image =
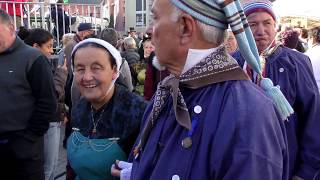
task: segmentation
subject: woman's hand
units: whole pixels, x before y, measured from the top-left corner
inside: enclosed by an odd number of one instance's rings
[[[116,177],[120,177],[120,180],[130,180],[132,167],[132,163],[130,163],[123,161],[116,160],[116,162],[112,165],[111,170],[111,175],[115,176]]]

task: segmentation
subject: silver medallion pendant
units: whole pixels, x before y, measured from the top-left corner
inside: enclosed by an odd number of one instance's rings
[[[186,149],[190,148],[192,145],[192,141],[191,137],[187,137],[183,139],[182,142],[182,147]]]

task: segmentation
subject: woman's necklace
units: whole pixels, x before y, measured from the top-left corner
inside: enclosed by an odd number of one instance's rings
[[[92,134],[96,134],[97,130],[97,127],[100,121],[101,120],[105,110],[105,107],[103,107],[103,109],[100,114],[98,119],[96,120],[94,119],[93,112],[93,108],[91,104],[91,118],[93,125],[93,127]]]

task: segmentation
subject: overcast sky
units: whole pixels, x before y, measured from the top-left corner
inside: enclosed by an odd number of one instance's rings
[[[311,16],[318,17],[320,18],[320,8],[319,10],[320,4],[320,0],[277,0],[273,3],[273,7],[278,16],[293,15]]]

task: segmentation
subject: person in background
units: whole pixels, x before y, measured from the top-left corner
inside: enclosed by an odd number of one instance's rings
[[[0,110],[0,170],[0,179],[44,180],[43,157],[43,136],[47,131],[49,126],[49,122],[56,120],[57,104],[53,78],[49,62],[46,56],[38,50],[27,45],[18,37],[17,37],[12,19],[6,12],[0,9],[0,66],[1,70],[0,83],[0,94],[1,92],[0,101],[2,104]]]
[[[67,60],[66,61],[65,49],[66,45],[73,42],[75,37],[75,34],[73,33],[67,33],[62,36],[62,48],[58,53],[58,60],[56,65],[55,65],[56,67],[59,66],[66,64]],[[64,94],[64,104],[66,105],[66,109],[64,121],[65,129],[65,134],[70,134],[71,130],[69,126],[70,124],[69,119],[70,121],[70,113],[69,109],[70,103],[65,99],[70,99],[68,98],[70,97],[66,96],[66,87],[65,85]],[[64,138],[63,143],[63,147],[66,148],[66,138]],[[68,77],[71,76],[68,72],[67,81],[68,79]]]
[[[127,61],[130,68],[131,75],[132,79],[133,87],[135,88],[137,84],[137,74],[138,76],[137,68],[139,65],[140,56],[139,55],[136,51],[136,44],[135,40],[131,37],[127,37],[125,38],[124,39],[124,49],[126,49],[122,52],[121,53],[121,57],[125,59]]]
[[[60,138],[61,122],[64,122],[66,117],[66,111],[64,101],[64,94],[65,94],[64,90],[66,82],[68,72],[67,71],[66,63],[64,60],[64,63],[56,68],[52,66],[52,70],[54,81],[55,90],[58,103],[58,108],[55,119],[51,120],[49,124],[49,128],[44,137],[44,168],[45,180],[54,180],[55,176],[55,171],[58,164]],[[49,59],[50,59],[53,52],[53,37],[50,32],[40,28],[35,28],[37,29],[32,29],[28,31],[28,33],[25,37],[24,42],[29,45],[38,49]]]
[[[149,61],[147,60],[150,56],[153,51],[154,53],[155,48],[151,41],[151,37],[149,38],[150,37],[146,37],[144,40],[143,45],[143,49],[144,51],[142,60],[143,58],[145,62]]]
[[[74,37],[73,41],[69,43],[65,46],[65,53],[67,60],[67,62],[68,72],[71,73],[71,53],[75,45],[86,38],[87,37],[95,33],[94,32],[94,31],[91,23],[80,23],[78,27],[78,31]]]
[[[65,62],[66,58],[65,51],[66,45],[73,42],[75,35],[76,34],[70,33],[66,33],[68,34],[64,34],[62,37],[62,49],[57,53],[58,57],[58,65],[62,65]]]
[[[143,59],[144,57],[144,53],[143,42],[148,39],[151,39],[152,35],[152,26],[148,26],[143,36],[141,42],[140,40],[140,45],[138,49],[138,54],[140,55],[140,59]]]
[[[59,38],[60,41],[65,33],[70,33],[70,26],[69,28],[70,23],[70,19],[68,15],[65,12],[62,6],[62,4],[65,2],[62,0],[58,0],[57,3],[58,4],[51,4],[51,17],[53,24],[54,22],[53,34],[55,38]]]
[[[119,38],[117,42],[116,48],[117,48],[119,52],[123,52],[125,50],[124,47],[124,39],[123,38]]]
[[[307,44],[305,44],[301,37],[302,32],[302,28],[294,28],[292,29],[298,33],[298,40],[297,45],[295,49],[299,52],[303,53],[306,52],[307,48],[308,50]]]
[[[75,81],[83,97],[76,106],[72,109],[72,126],[74,130],[68,140],[67,151],[68,159],[77,179],[96,180],[107,179],[109,180],[114,179],[110,174],[111,165],[118,159],[124,160],[128,156],[139,131],[140,123],[146,106],[146,102],[142,98],[135,94],[130,92],[122,86],[114,84],[119,75],[119,71],[122,59],[119,52],[111,44],[99,39],[91,38],[83,41],[76,45],[72,54],[72,63]]]
[[[123,58],[122,60],[122,64],[121,64],[119,77],[116,82],[117,83],[122,85],[128,88],[128,89],[131,93],[133,89],[132,79],[131,75],[130,68],[127,61]],[[103,29],[100,35],[100,39],[101,39],[109,43],[115,47],[117,46],[117,42],[119,38],[118,39],[118,34],[115,29],[111,28],[107,28]]]
[[[62,44],[64,48],[67,44],[68,44],[72,42],[74,40],[75,34],[73,33],[66,33],[68,34],[64,34],[62,38]]]
[[[151,36],[150,38],[146,38],[143,43],[144,51],[144,55],[147,66],[146,67],[145,77],[144,86],[144,98],[147,100],[151,100],[152,97],[156,91],[158,83],[163,80],[163,79],[169,75],[169,72],[166,70],[159,70],[155,67],[153,63],[155,58],[155,54],[154,52],[155,48],[151,41]]]
[[[151,61],[150,65],[151,63],[152,65],[152,59],[154,56],[154,47],[151,42],[151,35],[150,37],[147,33],[144,37],[144,38],[141,43],[142,48],[144,53],[140,54],[140,59],[137,64],[136,64],[134,69],[135,69],[137,76],[137,82],[135,90],[142,96],[146,95],[145,94],[145,89],[146,91],[145,85],[147,67],[148,66],[150,61]],[[152,83],[150,78],[148,81],[148,83]],[[149,86],[153,86],[150,84],[146,85]],[[151,53],[153,54],[151,57]],[[149,100],[151,99],[146,99]]]
[[[233,54],[238,48],[237,42],[235,37],[232,31],[233,30],[228,29],[228,35],[225,41],[225,44],[227,51],[229,54]]]
[[[91,34],[85,37],[84,39],[94,38],[98,38],[99,36],[94,33],[92,34]]]
[[[308,30],[304,28],[300,28],[302,29],[299,29],[299,41],[298,46],[302,46],[301,47],[297,47],[297,48],[299,52],[303,52],[303,53],[307,51],[309,47],[308,46],[308,38],[309,40],[308,34]]]
[[[140,48],[138,46],[140,42],[140,40],[134,27],[130,27],[128,33],[128,37],[132,37],[134,40],[136,44],[136,48]]]
[[[145,113],[141,130],[133,152],[132,160],[131,177],[124,178],[124,172],[131,167],[119,171],[123,166],[119,161],[110,171],[115,175],[120,173],[121,179],[141,180],[154,179],[228,179],[259,180],[287,179],[287,162],[286,136],[283,122],[272,101],[256,85],[251,82],[236,61],[227,52],[223,44],[226,36],[226,30],[230,22],[239,44],[243,45],[241,52],[248,54],[247,61],[258,68],[256,57],[252,55],[257,50],[249,48],[255,46],[254,41],[250,41],[250,31],[246,25],[245,15],[242,21],[240,17],[242,10],[238,1],[213,1],[191,0],[154,0],[151,11],[154,15],[152,41],[155,47],[155,51],[159,64],[165,67],[171,74],[159,83],[155,95]]]
[[[138,31],[137,36],[139,40],[139,41],[138,45],[137,43],[138,51],[142,45],[142,42],[146,34],[143,32],[139,32]]]
[[[309,59],[306,55],[283,46],[275,41],[276,33],[275,29],[277,20],[270,1],[266,0],[243,0],[242,5],[255,40],[260,58],[262,62],[262,72],[267,77],[271,79],[273,83],[279,87],[295,112],[285,121],[287,136],[289,155],[289,179],[318,179],[320,174],[320,132],[318,126],[320,123],[319,113],[320,115],[320,97],[314,76],[312,72],[312,67]],[[256,74],[252,72],[252,68],[246,65],[243,53],[238,52],[233,55],[240,65],[255,83],[259,83]]]
[[[317,27],[311,30],[311,37],[310,41],[312,41],[312,45],[309,49],[305,54],[310,58],[312,65],[315,78],[315,80],[316,80],[319,92],[320,92],[320,27]]]
[[[299,32],[295,30],[291,29],[289,30],[287,30],[281,33],[281,38],[280,40],[281,42],[284,46],[294,50],[297,50],[297,47],[299,39]]]

